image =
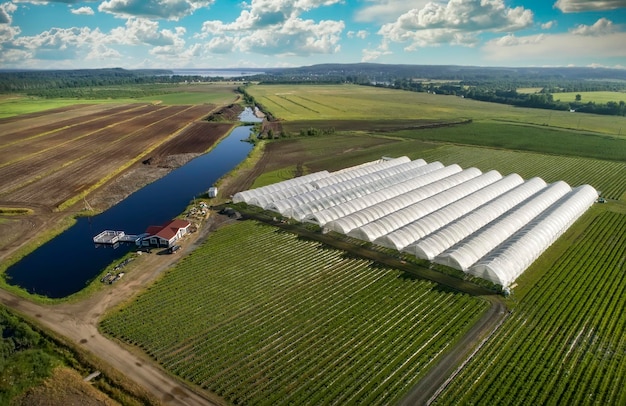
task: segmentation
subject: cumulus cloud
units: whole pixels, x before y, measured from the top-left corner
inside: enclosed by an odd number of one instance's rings
[[[553,7],[560,9],[563,13],[570,13],[592,11],[598,11],[622,8],[626,8],[626,0],[557,0]]]
[[[422,47],[446,44],[472,46],[478,43],[477,35],[486,31],[494,32],[511,31],[516,31],[530,26],[533,21],[533,12],[522,7],[509,8],[505,5],[503,0],[450,0],[447,4],[429,3],[421,9],[413,9],[400,16],[395,22],[383,25],[379,31],[383,38],[393,42],[408,42],[407,50],[413,50]]]
[[[214,3],[214,0],[105,0],[98,7],[98,11],[109,13],[121,18],[136,17],[153,18],[171,20],[176,20],[191,14],[200,8],[209,6]]]
[[[94,15],[94,12],[92,8],[86,6],[75,9],[71,9],[71,13],[73,14],[80,15]]]
[[[368,34],[367,31],[363,30],[358,30],[360,31],[348,31],[346,34],[348,38],[357,38],[364,39],[366,38]]]
[[[541,24],[541,28],[545,30],[548,30],[552,28],[557,25],[557,21],[556,20],[552,20],[545,23]]]
[[[443,0],[415,0],[411,1],[403,0],[365,0],[368,5],[356,11],[355,16],[355,21],[370,22],[391,22],[396,20],[401,15],[412,9],[418,9],[423,7],[427,4],[434,1],[442,4]]]
[[[126,21],[125,26],[112,29],[110,33],[110,41],[118,44],[131,45],[138,45],[142,44],[162,47],[167,46],[176,46],[183,47],[185,42],[183,38],[186,29],[182,27],[177,27],[174,31],[167,29],[159,29],[158,22],[142,18],[131,18]]]
[[[176,61],[195,53],[196,49],[186,50],[184,37],[186,33],[185,28],[161,29],[158,22],[140,18],[129,18],[123,26],[117,27],[106,33],[97,28],[93,29],[88,27],[54,28],[32,36],[24,36],[18,37],[15,32],[7,32],[0,24],[0,41],[5,38],[0,47],[0,63],[4,63],[25,66],[38,60],[55,60],[56,66],[63,66],[77,59],[94,62],[118,59],[125,57],[116,47],[133,46],[151,46],[150,53],[157,57],[175,57]],[[6,52],[9,48],[13,52]]]
[[[122,58],[122,54],[116,50],[107,46],[103,44],[96,44],[86,56],[86,60],[103,60],[120,59]]]
[[[387,41],[383,41],[377,48],[373,49],[362,49],[362,55],[361,62],[370,62],[376,60],[385,55],[388,55],[392,53],[389,49],[389,45]]]
[[[343,21],[326,20],[316,21],[309,19],[303,19],[299,16],[305,12],[319,7],[331,5],[342,0],[252,0],[251,4],[245,4],[245,8],[235,20],[229,23],[217,20],[205,21],[197,38],[209,39],[205,47],[208,51],[216,53],[225,53],[234,51],[253,52],[270,55],[296,55],[305,56],[318,53],[334,53],[340,49],[339,42],[341,33],[345,27]]]
[[[581,24],[576,27],[569,32],[576,35],[591,36],[599,36],[611,33],[617,31],[617,28],[613,25],[612,21],[605,18],[601,18],[592,25],[587,25]]]
[[[54,3],[73,4],[98,1],[96,0],[13,0],[14,3],[21,3],[42,4]]]
[[[614,32],[598,36],[575,34],[571,33],[529,35],[520,37],[510,34],[487,42],[480,48],[487,60],[498,63],[514,63],[533,64],[540,60],[542,65],[552,62],[559,65],[570,63],[581,65],[576,61],[587,60],[597,60],[605,58],[626,58],[626,48],[622,46],[626,41],[626,33],[620,32]]]
[[[15,4],[8,2],[10,3],[4,3],[0,4],[0,24],[11,24],[12,22],[12,14],[16,11],[17,7]]]

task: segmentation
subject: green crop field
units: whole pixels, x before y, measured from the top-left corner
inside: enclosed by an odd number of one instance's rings
[[[470,119],[477,121],[488,121],[521,123],[593,132],[626,137],[626,118],[613,116],[609,117],[589,114],[580,114],[558,111],[514,107],[508,105],[482,102],[458,97],[403,91],[366,86],[348,85],[253,85],[246,90],[261,104],[278,118],[288,121],[324,120],[326,125],[332,125],[332,120],[389,120],[406,119],[439,121],[443,122]]]
[[[452,145],[447,145],[436,148],[422,151],[416,157],[422,158],[428,161],[440,161],[447,165],[456,163],[465,168],[474,166],[484,171],[495,169],[503,174],[516,173],[526,179],[537,176],[548,182],[563,180],[573,186],[588,184],[601,191],[604,197],[612,199],[620,199],[626,192],[626,161],[614,162],[583,158],[556,156],[525,152]]]
[[[134,102],[134,100],[119,99],[117,100],[98,100],[76,99],[47,99],[17,95],[0,97],[0,118],[10,117],[17,115],[37,112],[57,108],[78,104],[88,104],[115,103]]]
[[[566,102],[572,102],[576,101],[576,95],[581,95],[581,100],[579,101],[583,103],[592,102],[605,104],[609,102],[615,102],[626,101],[626,92],[598,91],[593,91],[591,92],[570,92],[554,93],[553,96],[554,100],[560,100]]]
[[[513,313],[452,382],[437,400],[437,404],[500,404],[515,405],[548,404],[577,404],[626,405],[626,319],[624,315],[626,308],[626,215],[605,211],[598,215],[593,211],[585,216],[589,225],[581,236],[576,237],[567,250],[547,268],[543,270],[536,286],[526,294],[516,306]]]
[[[70,89],[78,93],[82,92],[83,97],[47,98],[28,96],[18,94],[0,96],[0,118],[30,113],[77,104],[135,103],[188,104],[227,104],[236,101],[235,85],[225,85],[199,84],[189,85],[181,84],[176,86],[150,85],[146,86],[134,85],[85,89]],[[92,89],[95,93],[95,98],[88,97]],[[145,92],[151,95],[144,96]]]
[[[127,306],[103,319],[100,327],[107,333],[144,350],[171,372],[221,396],[230,404],[391,404],[401,399],[432,365],[437,356],[450,347],[489,307],[486,301],[446,290],[431,282],[415,279],[398,271],[347,255],[343,252],[252,221],[245,221],[220,229],[209,237],[203,245]]]
[[[447,142],[501,148],[513,150],[524,150],[559,155],[576,156],[626,162],[626,138],[620,138],[595,134],[570,131],[540,126],[531,126],[517,125],[489,122],[475,122],[470,124],[447,127],[400,131],[393,134],[403,137],[440,142]]]

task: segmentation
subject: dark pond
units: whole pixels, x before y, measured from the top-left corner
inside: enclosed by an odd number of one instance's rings
[[[6,276],[9,283],[20,286],[29,292],[56,298],[66,297],[81,290],[97,276],[105,267],[136,247],[122,244],[118,249],[100,247],[96,248],[91,238],[106,229],[121,230],[129,234],[139,234],[144,232],[148,226],[162,224],[180,214],[194,197],[204,193],[221,177],[236,167],[250,152],[252,144],[240,141],[249,137],[251,126],[242,126],[235,129],[212,150],[139,190],[105,212],[96,216],[79,218],[76,224],[40,247],[7,270]]]

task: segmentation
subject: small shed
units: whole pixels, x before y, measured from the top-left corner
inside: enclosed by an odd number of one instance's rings
[[[209,198],[213,198],[217,197],[218,192],[218,188],[216,187],[210,187],[208,190],[208,196]]]

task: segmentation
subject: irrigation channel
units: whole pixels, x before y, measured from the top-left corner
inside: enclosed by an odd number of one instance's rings
[[[129,250],[137,248],[133,245],[120,245],[117,249],[100,247],[96,248],[92,240],[93,236],[106,229],[123,230],[131,234],[141,234],[151,225],[160,225],[180,214],[194,197],[206,192],[218,179],[236,167],[248,154],[252,148],[251,143],[241,141],[249,137],[252,126],[240,126],[235,129],[209,152],[174,170],[164,177],[144,187],[101,214],[90,217],[80,217],[74,225],[40,247],[5,271],[8,283],[19,286],[29,292],[53,298],[60,298],[68,296],[81,290],[95,278],[108,265],[124,256]],[[239,119],[245,122],[255,121],[251,111],[245,110]]]

